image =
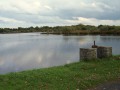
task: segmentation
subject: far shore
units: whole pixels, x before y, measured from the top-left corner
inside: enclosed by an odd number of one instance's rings
[[[15,33],[25,33],[36,32],[40,32],[44,34],[56,34],[71,35],[120,35],[120,26],[116,26],[112,25],[114,26],[106,25],[99,25],[97,26],[89,25],[77,24],[79,25],[64,26],[56,26],[52,27],[48,26],[44,26],[38,27],[39,26],[34,27],[30,26],[32,27],[23,28],[25,27],[11,28],[0,28],[0,34]]]

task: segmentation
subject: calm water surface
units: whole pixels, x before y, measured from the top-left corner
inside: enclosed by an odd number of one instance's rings
[[[93,41],[95,40],[97,45],[113,46],[113,54],[120,54],[120,36],[88,36],[90,35],[84,36],[71,36],[53,35],[45,35],[38,33],[21,33],[19,34],[0,34],[0,74],[4,74],[10,72],[14,72],[26,70],[30,69],[41,68],[49,67],[67,64],[72,62],[76,62],[79,61],[79,48],[84,48],[91,47],[92,44],[93,46]]]

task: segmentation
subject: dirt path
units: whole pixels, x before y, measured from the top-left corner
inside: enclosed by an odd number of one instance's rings
[[[92,89],[86,89],[89,90],[120,90],[120,80],[118,81],[114,81],[110,82],[100,85],[99,86]]]

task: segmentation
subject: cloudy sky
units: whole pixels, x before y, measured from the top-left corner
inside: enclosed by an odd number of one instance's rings
[[[46,26],[67,25],[80,24],[78,23],[93,25],[107,24],[108,25],[120,25],[120,0],[0,0],[0,27],[19,27],[40,26]]]

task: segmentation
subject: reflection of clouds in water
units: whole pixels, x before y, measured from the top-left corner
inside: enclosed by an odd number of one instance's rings
[[[40,40],[33,39],[33,35],[31,40],[29,35],[29,40],[31,41],[27,41],[23,43],[21,43],[25,40],[21,40],[15,43],[12,41],[8,46],[13,49],[7,49],[6,51],[7,55],[3,54],[5,61],[3,65],[7,67],[4,67],[4,71],[6,68],[6,72],[13,71],[19,71],[29,69],[44,67],[49,67],[53,66],[62,65],[67,63],[67,64],[79,59],[75,59],[79,57],[78,52],[75,52],[79,49],[75,48],[80,46],[75,42],[79,40],[79,37],[73,36],[75,37],[68,37],[67,36],[68,40],[67,42],[62,42],[66,39],[61,39],[60,37],[56,36],[47,36],[40,38]],[[85,39],[85,37],[80,37],[81,40],[81,38]],[[37,37],[35,36],[34,36],[35,38]],[[5,57],[6,56],[8,57]]]
[[[6,72],[15,71],[19,71],[29,69],[38,68],[43,67],[41,68],[45,67],[49,67],[51,63],[51,58],[53,57],[53,53],[47,52],[49,53],[43,52],[43,53],[38,50],[32,50],[34,51],[30,51],[27,53],[23,53],[20,55],[16,53],[16,55],[14,52],[14,56],[11,54],[7,57],[3,59],[0,60],[0,67],[5,67],[1,69],[5,70]]]
[[[37,67],[39,63],[41,63],[42,60],[40,56],[39,55],[38,59],[35,59],[34,57],[35,60],[32,59],[34,58],[28,58],[28,56],[26,60],[25,57],[27,56],[24,56],[21,58],[17,59],[18,57],[17,58],[16,56],[8,60],[7,58],[4,62],[4,60],[0,61],[0,71],[11,72],[12,70],[12,72],[17,70],[18,71],[24,70],[27,69],[36,68]],[[2,72],[0,72],[0,73],[4,73]]]
[[[0,59],[0,66],[4,65],[4,61]]]
[[[48,53],[46,56],[48,59],[52,57],[54,55],[51,51],[51,53]]]
[[[88,42],[86,41],[79,41],[79,44],[82,45],[88,44]]]
[[[19,51],[21,50],[19,50],[21,46],[23,46],[29,42],[21,41],[8,41],[10,42],[5,42],[0,44],[1,45],[0,50],[0,55],[1,53],[4,57],[5,54],[12,52],[11,53]]]
[[[1,48],[6,49],[18,46],[19,45],[25,44],[27,42],[22,42],[17,41],[13,42],[10,42],[4,43],[4,46],[3,44]]]
[[[7,49],[4,53],[4,58],[5,62],[3,66],[4,68],[2,69],[6,71],[6,72],[15,71],[19,71],[28,69],[39,68],[55,66],[61,65],[72,62],[76,60],[78,60],[79,59],[75,59],[77,54],[74,51],[76,51],[76,45],[74,45],[74,41],[70,42],[68,40],[67,44],[65,41],[64,44],[62,39],[61,39],[57,36],[58,39],[56,41],[56,36],[55,36],[50,39],[46,37],[46,39],[43,39],[36,42],[36,39],[34,42],[33,40],[29,42],[28,41],[25,43],[16,45],[16,47],[12,47],[12,49]],[[7,67],[4,67],[5,65]],[[74,52],[74,54],[72,53]]]
[[[15,62],[14,63],[18,66],[16,67],[21,67],[28,68],[26,67],[30,68],[31,66],[36,67],[36,65],[40,64],[42,61],[43,56],[38,52],[34,51],[30,51],[32,52],[24,53],[22,55],[15,57],[14,58]]]
[[[67,59],[66,64],[70,64],[71,62],[72,61],[68,60]]]
[[[90,44],[93,45],[93,41],[96,40],[94,41],[99,42],[100,41],[99,36],[82,36],[79,41],[79,44],[82,45],[86,45]]]
[[[100,39],[100,36],[88,36],[90,35],[84,36],[69,36],[45,35],[40,35],[32,33],[33,34],[21,34],[19,38],[18,38],[16,34],[13,38],[11,34],[11,40],[5,40],[7,41],[2,40],[0,50],[0,73],[4,73],[18,71],[29,69],[40,68],[55,66],[67,64],[70,64],[68,63],[79,61],[79,48],[90,47],[92,44],[93,46],[93,41],[96,40],[97,45],[99,41],[99,45],[103,44],[102,41],[102,39]],[[109,44],[111,45],[116,44],[118,43],[118,47],[120,45],[118,42],[114,41],[114,43],[111,41],[106,42],[108,43],[104,42],[104,45]],[[115,50],[114,48],[113,52]]]

